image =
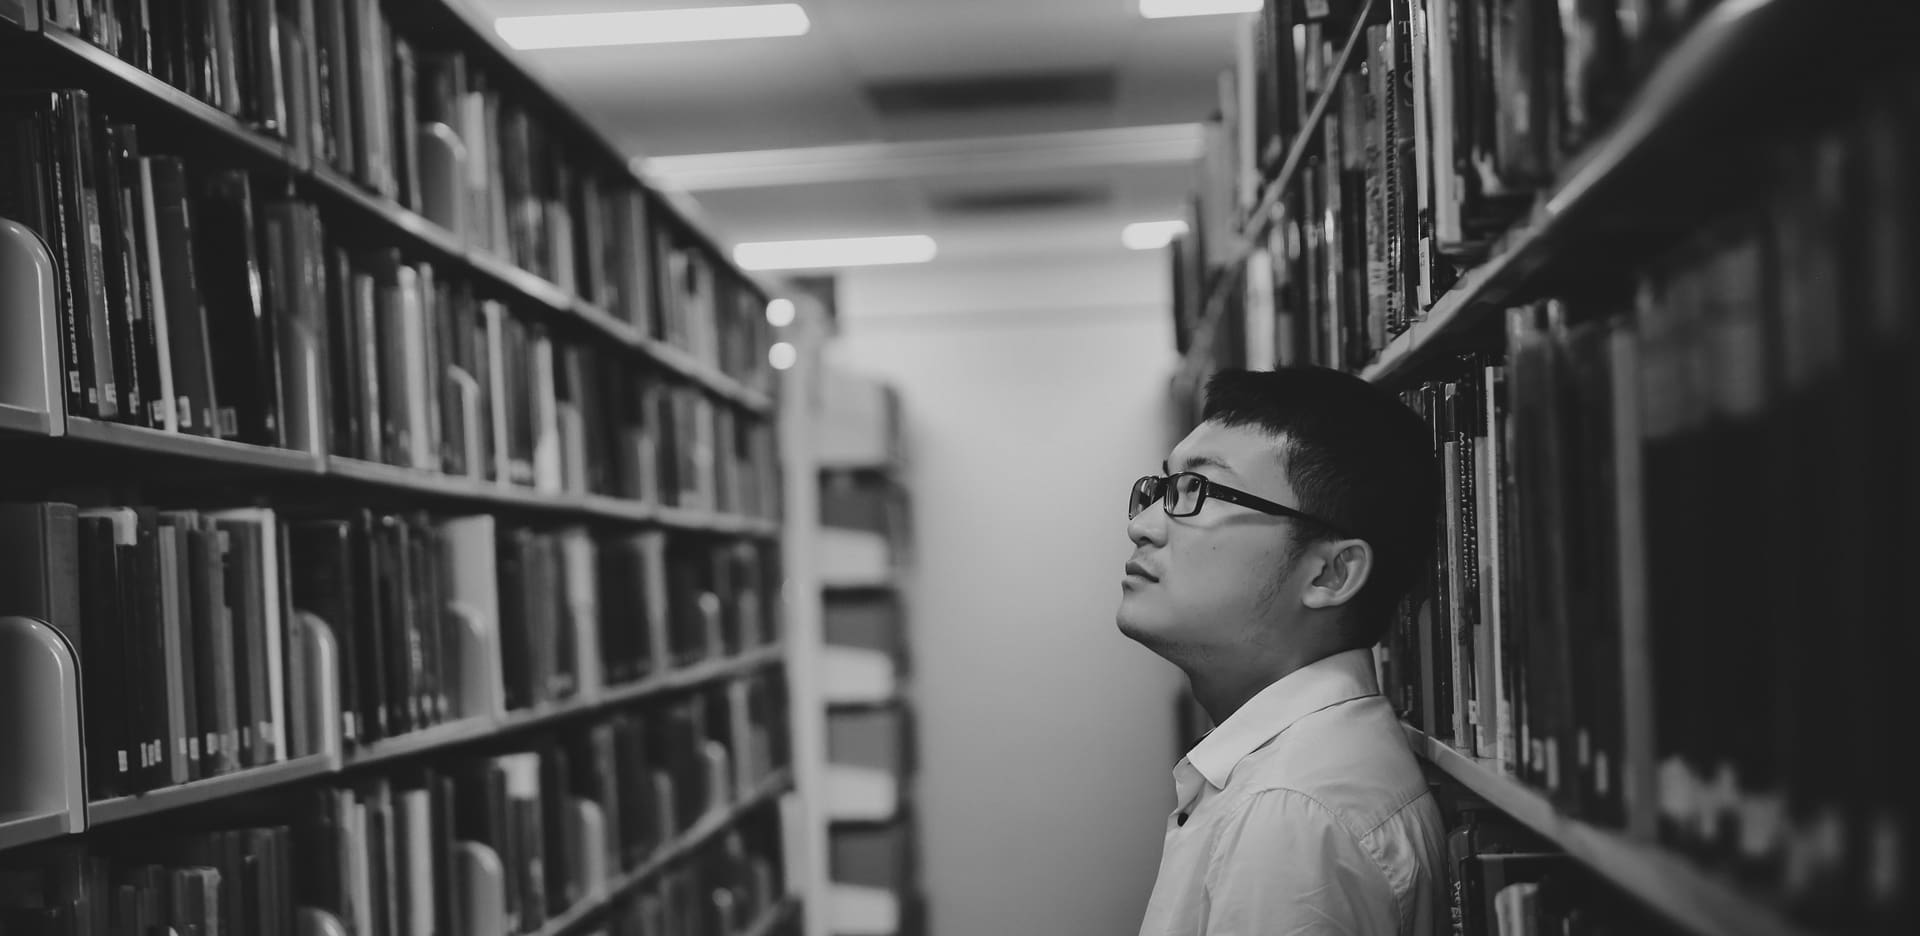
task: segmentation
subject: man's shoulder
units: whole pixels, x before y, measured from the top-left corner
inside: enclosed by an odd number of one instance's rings
[[[1382,698],[1375,696],[1339,704],[1303,717],[1263,747],[1248,755],[1236,768],[1227,786],[1234,799],[1247,803],[1266,794],[1289,794],[1311,801],[1360,838],[1428,795],[1428,785],[1391,708]]]

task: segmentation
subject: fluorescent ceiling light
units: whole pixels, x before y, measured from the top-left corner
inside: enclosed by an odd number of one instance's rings
[[[1188,224],[1183,220],[1139,221],[1127,225],[1122,229],[1121,240],[1126,248],[1136,250],[1151,250],[1167,246],[1173,238],[1188,231]]]
[[[1142,16],[1148,19],[1259,12],[1264,0],[1140,0],[1139,9]]]
[[[796,306],[791,300],[784,298],[775,298],[768,303],[765,312],[766,319],[773,327],[784,327],[791,324],[795,319],[797,312]]]
[[[528,50],[798,36],[808,33],[811,24],[803,8],[795,2],[736,6],[502,17],[495,20],[495,31],[514,49]]]
[[[741,243],[734,247],[733,255],[736,263],[747,270],[770,270],[847,267],[873,265],[923,263],[933,259],[937,250],[935,240],[925,235],[890,236]]]

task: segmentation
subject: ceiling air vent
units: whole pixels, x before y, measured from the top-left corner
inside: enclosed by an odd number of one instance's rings
[[[1001,74],[885,82],[866,86],[866,94],[876,109],[886,116],[914,113],[956,113],[1019,109],[1108,106],[1114,101],[1116,74],[1108,70],[1016,74]]]
[[[1106,202],[1110,194],[1105,186],[1065,186],[975,189],[931,193],[928,198],[935,210],[949,214],[989,214],[1059,210],[1094,206]]]

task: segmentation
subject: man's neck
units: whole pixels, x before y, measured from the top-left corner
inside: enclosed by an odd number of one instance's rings
[[[1220,725],[1260,692],[1291,673],[1339,651],[1339,650],[1286,654],[1274,659],[1255,661],[1234,661],[1235,666],[1208,668],[1204,673],[1199,667],[1187,669],[1192,693],[1213,724]]]

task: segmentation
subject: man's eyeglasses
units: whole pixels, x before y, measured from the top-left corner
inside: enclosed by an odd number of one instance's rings
[[[1135,482],[1130,492],[1128,515],[1130,520],[1158,500],[1168,515],[1174,517],[1184,517],[1196,515],[1209,497],[1271,515],[1289,517],[1314,523],[1342,536],[1347,535],[1338,525],[1306,513],[1213,481],[1195,472],[1180,472],[1165,476],[1145,476]]]

